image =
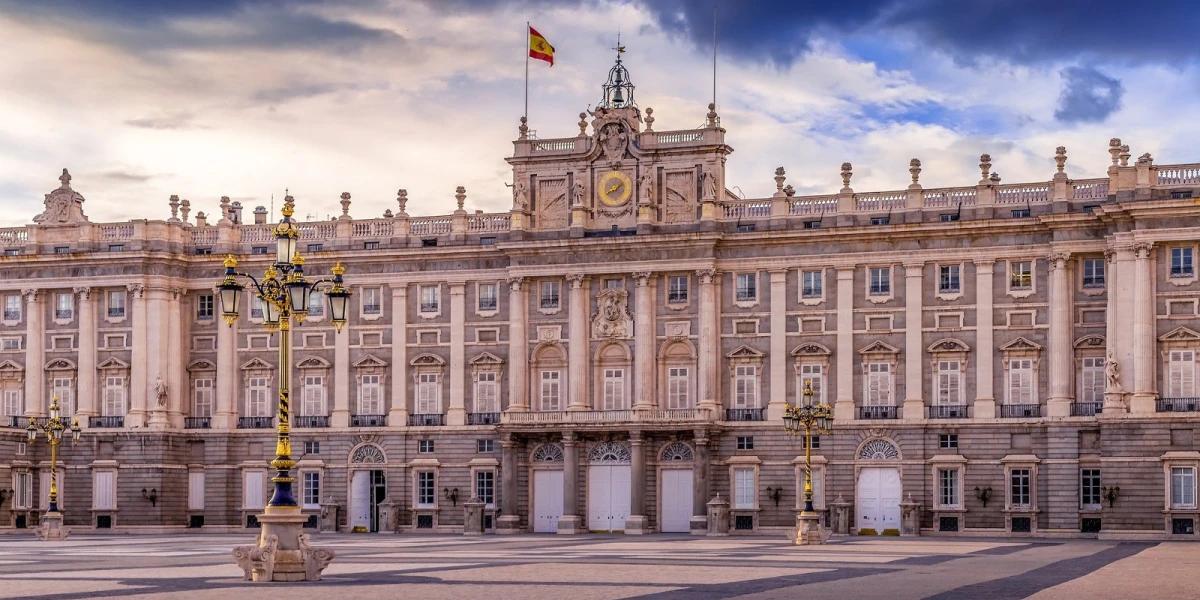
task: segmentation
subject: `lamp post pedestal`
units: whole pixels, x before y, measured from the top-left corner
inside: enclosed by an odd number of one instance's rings
[[[38,538],[45,541],[60,540],[65,540],[69,534],[69,530],[63,526],[63,514],[58,511],[47,511],[41,515],[40,524],[36,532]]]
[[[278,507],[268,506],[258,519],[262,529],[256,546],[237,546],[232,553],[244,572],[244,580],[259,582],[319,581],[322,572],[334,558],[334,552],[326,548],[317,548],[309,545],[308,534],[302,533],[303,524],[308,520],[308,516],[301,513],[299,507]]]
[[[821,514],[816,512],[802,511],[796,516],[796,533],[794,541],[795,545],[817,545],[826,543],[827,536],[825,531],[821,524]]]

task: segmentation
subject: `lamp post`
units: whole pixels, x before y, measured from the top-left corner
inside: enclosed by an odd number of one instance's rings
[[[811,451],[813,434],[831,431],[832,409],[827,403],[813,403],[814,391],[810,381],[805,381],[803,392],[805,403],[799,406],[789,404],[785,409],[783,419],[786,432],[793,437],[803,435],[805,452],[804,507],[797,519],[797,526],[796,544],[819,544],[824,542],[820,524],[820,515],[816,512],[813,504],[812,463]]]
[[[57,456],[64,432],[70,431],[72,443],[78,442],[81,432],[77,419],[72,419],[69,424],[65,423],[61,413],[58,396],[54,395],[49,408],[49,418],[43,423],[38,423],[36,419],[31,419],[26,429],[29,442],[35,443],[40,432],[44,435],[50,447],[50,482],[47,511],[42,516],[38,536],[43,539],[64,539],[68,533],[63,527],[63,516],[58,507]]]
[[[319,578],[320,568],[313,574],[307,563],[313,553],[300,533],[300,527],[307,519],[301,512],[293,490],[295,479],[290,472],[297,462],[291,457],[290,418],[291,328],[301,324],[307,316],[311,292],[323,288],[328,302],[332,324],[339,334],[347,322],[346,315],[350,293],[344,285],[343,276],[345,269],[339,262],[332,267],[332,278],[308,281],[303,272],[304,259],[296,249],[300,231],[292,217],[294,213],[294,199],[287,195],[282,211],[283,218],[275,228],[276,254],[274,262],[267,266],[261,278],[237,271],[237,259],[232,255],[226,256],[224,278],[216,287],[220,295],[223,318],[230,327],[238,320],[241,294],[246,288],[238,279],[249,280],[253,296],[262,301],[264,326],[270,331],[279,333],[279,375],[275,457],[270,463],[276,474],[271,480],[274,485],[272,496],[259,520],[262,525],[257,554],[259,566],[255,572],[247,571],[247,576],[256,581],[290,581]],[[243,563],[238,548],[233,554]],[[328,553],[325,564],[332,558],[332,552],[321,550]],[[302,560],[294,560],[298,554]]]

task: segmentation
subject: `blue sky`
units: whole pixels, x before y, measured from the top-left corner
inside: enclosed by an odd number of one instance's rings
[[[469,209],[506,210],[509,171],[505,162],[522,108],[524,23],[528,19],[557,47],[557,65],[531,64],[530,122],[541,137],[571,136],[580,111],[597,100],[619,28],[641,107],[654,107],[657,130],[700,126],[711,91],[712,0],[618,0],[505,2],[489,0],[315,2],[306,0],[114,1],[0,2],[0,115],[0,224],[22,224],[39,211],[62,166],[70,168],[93,221],[167,217],[170,193],[189,199],[195,209],[213,213],[222,194],[254,207],[290,188],[305,216],[336,214],[342,191],[353,194],[352,216],[366,218],[394,208],[396,188],[407,188],[413,215],[452,211],[454,186],[466,185]],[[1187,2],[953,2],[946,0],[839,2],[717,1],[719,109],[734,153],[729,162],[729,183],[748,196],[768,195],[775,166],[786,166],[790,182],[802,193],[823,193],[839,188],[838,164],[854,162],[856,190],[896,189],[908,184],[907,160],[921,158],[925,186],[969,185],[978,179],[978,154],[988,152],[1005,181],[1044,180],[1052,173],[1054,147],[1068,146],[1068,172],[1077,178],[1103,175],[1108,138],[1121,136],[1137,155],[1150,151],[1160,163],[1200,161],[1189,142],[1200,130],[1197,68],[1199,9]]]

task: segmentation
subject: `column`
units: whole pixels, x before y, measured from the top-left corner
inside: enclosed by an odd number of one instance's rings
[[[1069,254],[1062,252],[1052,253],[1048,260],[1050,272],[1049,290],[1050,316],[1048,347],[1049,379],[1049,396],[1047,402],[1047,417],[1070,417],[1070,409],[1073,398],[1071,393],[1074,370],[1073,365],[1073,346],[1071,338],[1072,293],[1068,266]]]
[[[167,306],[169,290],[161,288],[146,288],[143,302],[145,314],[143,336],[139,338],[135,327],[135,338],[138,342],[147,346],[144,356],[146,360],[145,381],[142,391],[142,401],[143,421],[147,426],[157,429],[165,429],[169,424],[167,417],[169,392],[170,366],[168,362],[170,349],[161,347],[170,344],[169,319]],[[157,386],[160,381],[168,387],[168,396],[161,399],[162,405],[158,397]]]
[[[214,429],[231,429],[236,427],[238,412],[237,394],[238,386],[237,346],[238,334],[238,321],[230,327],[223,322],[217,324],[217,387],[215,417],[212,424]]]
[[[720,342],[718,324],[718,303],[716,285],[717,272],[713,269],[701,269],[696,272],[699,285],[699,345],[698,368],[699,372],[698,387],[698,408],[715,411],[720,407],[717,398],[718,388],[718,355],[720,348]]]
[[[570,287],[568,324],[569,336],[568,379],[569,399],[568,410],[585,410],[589,408],[588,397],[589,377],[588,352],[589,348],[588,315],[587,281],[582,274],[571,274],[567,278]]]
[[[924,384],[923,372],[924,358],[923,329],[923,263],[904,264],[905,274],[905,394],[903,409],[903,417],[907,420],[919,420],[924,418],[925,404],[923,398]]]
[[[651,285],[651,272],[634,273],[636,314],[634,332],[635,337],[633,391],[634,403],[633,408],[638,409],[657,408],[659,404],[655,388],[655,368],[656,364],[653,289]]]
[[[527,328],[527,292],[523,285],[523,278],[515,277],[508,280],[510,290],[509,299],[509,327],[508,336],[509,346],[508,359],[510,367],[509,374],[509,411],[527,411],[529,407]]]
[[[80,427],[89,426],[89,417],[97,415],[96,407],[97,323],[97,313],[92,298],[92,289],[87,287],[78,287],[73,290],[77,296],[79,333],[78,340],[78,352],[76,406]]]
[[[497,520],[497,533],[506,534],[518,533],[520,518],[518,514],[517,467],[515,448],[515,441],[511,433],[505,433],[500,441],[502,457],[501,462],[501,484],[500,505],[501,513]]]
[[[557,534],[571,534],[580,533],[586,530],[582,526],[581,519],[577,514],[578,502],[577,497],[578,483],[578,455],[577,440],[574,432],[563,432],[562,444],[564,449],[563,496],[563,515],[558,522],[557,529]]]
[[[129,399],[129,409],[124,423],[126,427],[141,427],[146,424],[147,392],[151,382],[150,367],[157,368],[158,364],[150,365],[150,355],[158,353],[149,351],[149,338],[147,334],[148,317],[147,302],[147,287],[141,284],[128,285],[132,310],[132,330]]]
[[[1113,358],[1118,367],[1119,396],[1114,394],[1112,398],[1121,402],[1128,412],[1134,411],[1132,396],[1136,389],[1136,355],[1135,324],[1138,315],[1135,306],[1137,274],[1134,248],[1126,243],[1114,249],[1111,274],[1106,272],[1106,290],[1111,297],[1110,302],[1112,310],[1108,317],[1113,336],[1106,341],[1114,354]]]
[[[185,333],[187,328],[188,318],[185,290],[174,288],[168,291],[165,305],[167,316],[167,348],[164,380],[167,386],[167,414],[170,427],[183,428],[183,416],[188,412],[187,400],[189,396],[187,388],[188,382],[186,367],[184,341],[187,337]]]
[[[43,291],[35,289],[27,289],[22,291],[25,301],[26,334],[25,345],[25,368],[24,395],[25,415],[29,417],[45,416],[47,403],[45,397],[44,374],[45,359],[44,354],[44,337],[45,339]]]
[[[1118,263],[1116,261],[1117,254],[1114,249],[1110,248],[1105,251],[1106,307],[1106,360],[1119,363],[1117,350],[1120,346],[1117,343],[1119,335],[1117,301],[1118,291],[1124,282],[1119,277]],[[1114,386],[1107,382],[1106,376],[1106,385],[1102,415],[1109,416],[1127,413],[1128,408],[1124,400],[1124,391],[1121,385]]]
[[[645,495],[646,475],[645,441],[641,431],[630,431],[631,455],[631,510],[625,524],[625,534],[643,534],[647,532],[646,525]]]
[[[1156,371],[1154,367],[1154,355],[1156,347],[1156,335],[1152,261],[1151,256],[1153,245],[1149,243],[1138,243],[1133,247],[1136,254],[1133,306],[1134,368],[1134,391],[1130,407],[1133,413],[1155,413],[1156,386]]]
[[[994,345],[993,330],[994,325],[993,292],[994,260],[989,258],[975,260],[976,280],[976,394],[973,406],[974,419],[993,419],[996,415],[996,406],[993,389],[994,379],[993,361],[996,350]]]
[[[407,424],[408,410],[407,391],[408,382],[407,369],[408,364],[407,353],[407,285],[402,283],[391,287],[392,302],[391,307],[392,326],[391,337],[391,403],[388,415],[388,424],[394,427]]]
[[[853,327],[854,292],[853,287],[854,267],[837,268],[837,346],[834,352],[837,384],[834,418],[843,422],[856,419],[854,397],[853,374],[853,358],[855,353]]]
[[[773,422],[782,418],[787,401],[786,387],[787,337],[786,312],[788,301],[786,289],[786,270],[772,270],[770,274],[770,291],[769,298],[770,306],[769,369],[770,373],[769,386],[769,399],[767,407],[767,420]]]
[[[694,440],[695,449],[693,467],[693,514],[690,521],[691,534],[703,535],[707,529],[707,503],[710,499],[709,482],[709,440],[706,430],[696,430]]]
[[[450,400],[447,415],[447,425],[454,426],[466,425],[465,393],[465,284],[461,282],[449,283],[450,299],[450,361],[449,368]]]
[[[350,400],[353,383],[351,375],[349,349],[349,326],[341,332],[334,335],[333,406],[330,415],[330,423],[332,427],[348,427],[350,422]]]

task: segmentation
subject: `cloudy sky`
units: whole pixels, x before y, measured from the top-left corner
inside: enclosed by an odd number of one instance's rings
[[[302,214],[322,218],[338,211],[338,194],[351,192],[354,217],[374,217],[395,206],[396,188],[408,188],[412,215],[452,211],[455,185],[468,187],[468,209],[506,210],[507,156],[522,109],[524,22],[529,19],[556,47],[557,65],[530,64],[530,125],[542,138],[574,135],[578,113],[597,100],[619,29],[641,107],[654,107],[657,130],[700,126],[711,91],[713,0],[472,1],[464,0],[365,0],[354,2],[207,0],[0,1],[0,224],[29,223],[63,167],[69,167],[93,221],[167,217],[170,193],[190,199],[195,210],[213,213],[222,194],[253,208],[290,189]],[[1200,160],[1192,141],[1200,131],[1200,79],[1197,72],[1199,9],[1191,2],[889,0],[852,2],[718,0],[718,105],[734,153],[729,164],[729,187],[751,198],[773,192],[772,171],[782,164],[799,193],[823,193],[839,188],[838,164],[853,161],[856,190],[895,189],[908,183],[907,160],[921,157],[926,187],[972,184],[978,177],[978,154],[988,151],[1004,181],[1046,180],[1052,172],[1055,145],[1068,146],[1072,177],[1102,176],[1107,163],[1106,142],[1113,135],[1164,163]]]

